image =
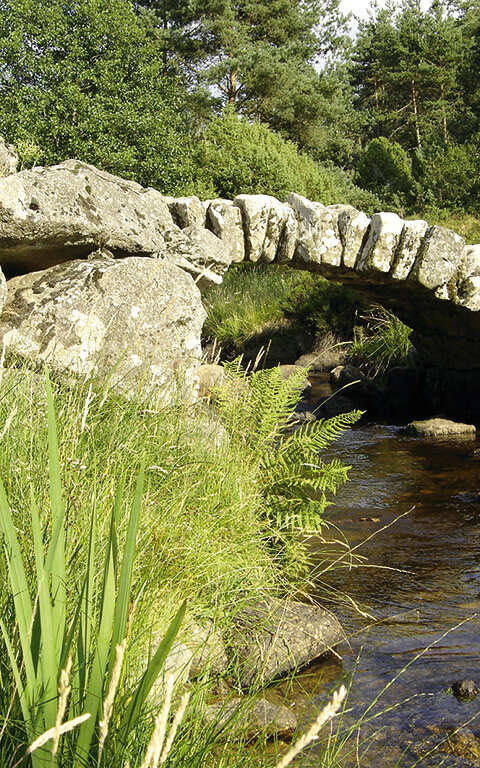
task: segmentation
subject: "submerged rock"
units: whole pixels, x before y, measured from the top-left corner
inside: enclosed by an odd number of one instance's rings
[[[344,633],[336,617],[326,610],[307,604],[273,599],[252,602],[244,606],[237,614],[234,620],[234,627],[229,642],[230,649],[239,668],[241,686],[246,689],[256,685],[264,685],[288,672],[298,669],[331,650],[344,639]]]
[[[431,438],[441,438],[450,437],[455,438],[459,437],[463,438],[474,439],[476,434],[476,428],[474,425],[461,423],[442,418],[435,418],[423,421],[415,421],[408,424],[405,431],[409,434],[420,437]]]
[[[457,699],[462,700],[471,700],[477,696],[480,692],[479,688],[477,686],[473,680],[459,680],[452,684],[451,688],[454,695]]]
[[[227,728],[229,737],[232,732],[251,738],[257,737],[261,735],[268,738],[275,738],[290,739],[297,727],[297,717],[292,711],[283,705],[274,703],[263,698],[256,700],[246,698],[236,697],[224,702],[208,706],[205,715],[205,720],[219,730]]]

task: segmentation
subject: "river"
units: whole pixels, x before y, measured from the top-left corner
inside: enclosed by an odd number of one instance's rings
[[[336,527],[325,531],[326,540],[347,540],[355,558],[351,566],[341,544],[327,543],[320,537],[309,541],[316,561],[315,592],[322,603],[330,600],[348,635],[349,645],[341,649],[342,660],[332,657],[311,667],[293,681],[283,683],[280,690],[305,718],[312,715],[312,702],[320,704],[329,690],[343,681],[350,686],[346,714],[336,721],[337,736],[330,738],[327,748],[329,762],[319,762],[321,751],[317,746],[307,751],[298,765],[376,768],[409,768],[414,765],[480,766],[480,741],[477,756],[469,745],[473,738],[467,730],[447,739],[448,733],[471,720],[467,728],[480,737],[480,696],[471,701],[459,701],[446,690],[457,680],[472,679],[480,685],[480,461],[472,454],[477,442],[428,441],[404,435],[400,426],[374,425],[350,429],[329,452],[351,466],[349,482],[340,490],[327,516]],[[332,561],[344,557],[332,568]]]

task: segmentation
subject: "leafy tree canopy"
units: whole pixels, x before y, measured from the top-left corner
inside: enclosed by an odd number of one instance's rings
[[[191,173],[189,152],[182,115],[182,92],[173,79],[164,77],[153,45],[129,2],[125,0],[29,0],[0,0],[0,131],[23,151],[25,162],[55,163],[69,157],[78,157],[104,169],[157,187],[166,192],[183,191]]]

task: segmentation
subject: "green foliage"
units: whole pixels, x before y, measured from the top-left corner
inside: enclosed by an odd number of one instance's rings
[[[143,468],[138,477],[134,502],[128,517],[127,534],[122,558],[119,553],[117,530],[123,506],[123,488],[119,489],[111,516],[110,533],[105,552],[101,578],[96,577],[96,510],[93,506],[87,557],[79,597],[75,600],[69,573],[69,564],[66,558],[66,527],[56,423],[52,391],[47,377],[50,532],[48,545],[44,544],[45,533],[42,529],[33,484],[31,488],[31,534],[34,555],[33,594],[29,593],[29,564],[23,559],[12,511],[3,484],[0,483],[0,528],[3,534],[10,589],[19,641],[20,664],[14,638],[17,632],[2,619],[0,625],[29,745],[46,732],[65,721],[84,716],[67,734],[59,751],[49,745],[55,734],[31,753],[33,768],[47,764],[54,766],[62,764],[62,754],[74,754],[73,764],[88,763],[93,740],[98,738],[97,723],[102,717],[102,705],[113,673],[117,649],[127,636],[127,623],[143,486]],[[110,733],[108,745],[128,742],[153,684],[160,671],[186,611],[182,605],[136,688],[132,689],[126,699],[128,703],[122,718],[117,711],[118,726],[115,732]],[[56,721],[61,699],[61,672],[71,665],[73,659],[71,700],[65,704],[60,723]],[[97,744],[95,765],[100,766],[107,753]],[[76,605],[67,621],[68,605],[74,598]]]
[[[401,200],[409,199],[412,194],[414,183],[411,168],[411,161],[404,149],[397,142],[393,142],[382,136],[369,142],[359,159],[357,167],[358,175],[358,183],[362,186],[375,192],[386,201],[397,203]]]
[[[349,358],[355,364],[360,366],[368,375],[377,376],[384,374],[391,367],[409,365],[412,346],[410,339],[411,329],[391,312],[381,307],[374,307],[365,315],[360,318],[364,324],[355,328],[354,342],[349,351]]]
[[[421,167],[421,176],[425,208],[429,205],[441,208],[447,206],[451,209],[463,210],[473,214],[480,215],[480,184],[478,172],[480,164],[480,133],[470,140],[462,144],[452,142],[442,147],[431,147],[422,152]]]
[[[264,513],[275,531],[280,533],[297,530],[308,531],[319,530],[325,523],[323,514],[329,502],[328,496],[335,494],[338,487],[346,481],[348,468],[335,459],[328,462],[322,460],[320,453],[346,429],[357,421],[361,414],[357,411],[307,424],[291,431],[295,407],[301,397],[302,388],[308,371],[301,368],[285,380],[279,367],[255,371],[248,376],[238,361],[225,365],[226,381],[215,391],[219,410],[231,434],[248,446],[257,467],[256,482],[262,496]]]
[[[262,123],[249,121],[238,117],[233,110],[227,110],[222,116],[214,119],[208,124],[197,147],[195,159],[198,170],[195,188],[209,191],[210,195],[232,198],[241,193],[268,194],[284,199],[289,192],[295,191],[311,199],[320,201],[325,204],[348,202],[355,204],[359,201],[365,202],[367,207],[371,207],[372,199],[368,200],[368,194],[356,187],[348,176],[340,170],[319,165],[308,155],[300,152],[292,142],[285,140]]]
[[[262,121],[303,145],[311,127],[324,123],[323,109],[328,93],[315,66],[318,56],[341,47],[345,27],[338,0],[263,0],[227,0],[219,4],[216,0],[192,0],[186,3],[181,0],[166,0],[160,4],[155,0],[141,0],[138,4],[149,11],[146,20],[157,40],[165,67],[180,70],[194,94],[221,108],[229,105],[250,119]]]
[[[242,264],[230,268],[226,273],[222,284],[209,289],[203,301],[208,314],[204,326],[204,336],[211,340],[216,339],[223,348],[233,348],[239,352],[258,335],[273,334],[282,327],[287,318],[297,318],[305,330],[314,334],[330,331],[344,339],[352,336],[355,314],[361,302],[358,296],[345,287],[328,281],[316,275],[275,265]]]
[[[0,130],[11,142],[19,145],[22,163],[25,167],[40,160],[45,164],[52,164],[70,157],[75,157],[122,176],[155,186],[166,193],[183,193],[191,176],[189,142],[185,126],[185,98],[177,83],[163,75],[161,63],[156,57],[156,49],[128,0],[114,0],[106,4],[97,0],[79,0],[71,5],[59,0],[5,0],[0,15],[0,115]]]

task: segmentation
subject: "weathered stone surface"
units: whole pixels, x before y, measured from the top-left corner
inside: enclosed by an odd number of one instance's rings
[[[293,260],[297,244],[298,228],[298,223],[294,211],[289,205],[284,206],[284,219],[283,228],[281,232],[277,252],[276,259],[278,263],[287,263]]]
[[[365,239],[371,220],[365,213],[359,211],[353,207],[348,205],[338,205],[329,207],[337,210],[339,232],[342,245],[342,265],[351,269],[355,267]]]
[[[121,179],[79,161],[69,160],[60,165],[47,168],[34,168],[0,180],[0,263],[16,273],[40,269],[75,258],[84,258],[100,247],[107,247],[116,256],[151,255],[164,249],[164,233],[176,229],[169,211],[160,194],[152,189],[144,189],[139,184]]]
[[[223,366],[211,363],[203,364],[198,368],[197,373],[199,385],[199,398],[210,397],[210,396],[214,387],[221,383],[224,378],[224,371]]]
[[[207,225],[217,237],[223,241],[229,253],[232,262],[236,263],[244,261],[245,256],[245,248],[244,235],[241,210],[230,201],[221,199],[209,200],[207,211]]]
[[[422,243],[421,247],[410,276],[421,285],[430,290],[438,289],[449,282],[455,274],[462,261],[464,255],[465,241],[457,234],[443,227],[433,226],[428,229]]]
[[[297,717],[291,710],[281,704],[272,702],[264,698],[256,700],[246,698],[236,697],[220,703],[209,705],[206,710],[205,715],[206,722],[214,726],[218,730],[228,729],[228,736],[233,732],[248,738],[254,738],[260,735],[269,738],[275,737],[285,739],[291,738],[297,727]]]
[[[18,157],[13,146],[6,143],[4,139],[0,135],[0,177],[6,177],[17,172]]]
[[[201,356],[200,335],[205,314],[198,290],[189,276],[172,264],[148,258],[129,257],[121,260],[98,258],[88,261],[74,261],[10,280],[8,298],[0,320],[0,343],[4,345],[8,356],[25,359],[37,366],[47,364],[52,370],[79,376],[97,376],[127,396],[157,394],[165,402],[171,401],[179,391],[188,400],[194,397],[197,367]]]
[[[246,689],[257,684],[264,685],[286,673],[307,664],[327,652],[344,639],[342,628],[334,615],[325,610],[306,604],[272,599],[252,603],[243,607],[235,617],[233,633],[229,641],[230,649],[239,667],[241,685]]]
[[[320,203],[312,202],[297,194],[292,193],[287,196],[287,202],[294,210],[298,226],[297,243],[295,253],[295,259],[301,262],[317,264],[327,264],[333,266],[340,266],[342,257],[343,247],[338,226],[338,211],[336,205],[328,208]]]
[[[233,202],[241,210],[244,230],[246,238],[246,258],[253,262],[259,261],[272,262],[275,258],[279,244],[287,219],[291,215],[286,206],[273,197],[266,195],[242,195],[236,197]]]
[[[2,311],[4,306],[7,299],[8,288],[7,287],[7,282],[3,273],[0,268],[0,314]]]
[[[185,682],[190,679],[194,679],[206,673],[213,675],[221,675],[225,673],[229,664],[220,632],[216,629],[211,621],[206,621],[204,627],[197,624],[191,624],[183,634],[182,639],[174,642],[165,662],[162,675],[174,674],[176,681]]]
[[[178,198],[169,198],[169,209],[176,224],[182,229],[190,226],[205,227],[206,223],[206,211],[200,200],[195,196],[187,196]]]
[[[374,271],[385,273],[389,272],[398,246],[400,241],[400,237],[404,226],[404,222],[397,214],[381,212],[373,215],[371,221],[368,238],[361,252],[356,265],[356,270],[365,272]]]
[[[458,304],[474,312],[480,311],[480,245],[466,246],[462,261],[459,268],[456,289],[456,295],[453,300]]]
[[[311,371],[320,372],[330,371],[334,368],[344,363],[346,355],[347,344],[343,342],[330,331],[316,339],[310,352],[303,355],[295,361],[295,365],[309,367]]]
[[[432,438],[457,437],[465,437],[475,439],[476,429],[474,425],[460,423],[441,418],[435,418],[427,420],[411,422],[406,429],[407,433],[420,437]]]
[[[224,243],[210,231],[204,228],[195,226],[189,226],[182,230],[172,230],[165,233],[163,249],[157,254],[159,258],[163,258],[175,264],[193,277],[200,290],[204,290],[212,285],[222,283],[224,273],[231,262],[231,256]]]
[[[425,235],[428,229],[428,225],[426,221],[422,220],[404,221],[397,251],[395,255],[394,262],[391,272],[391,277],[396,280],[405,280],[408,276],[413,266]]]

